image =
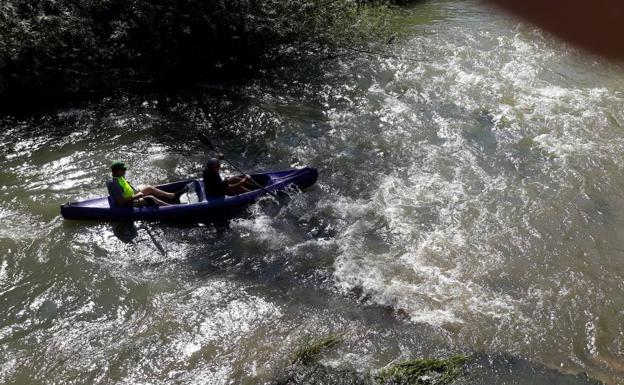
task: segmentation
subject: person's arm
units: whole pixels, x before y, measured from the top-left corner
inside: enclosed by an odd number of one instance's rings
[[[130,199],[130,201],[136,200],[142,198],[144,198],[144,193],[139,191],[140,192],[135,193]]]
[[[127,201],[129,200],[131,201],[145,197],[144,196],[144,194],[139,190],[132,185],[133,184],[128,183],[132,189],[134,193],[134,194],[131,198],[127,199]]]
[[[251,179],[248,175],[245,175],[239,182],[232,184],[229,185],[229,187],[237,187],[241,186]]]
[[[116,195],[115,198],[116,204],[122,206],[127,205],[136,200],[144,197],[144,195],[142,192],[138,192],[131,197],[130,198],[126,198],[121,195]]]

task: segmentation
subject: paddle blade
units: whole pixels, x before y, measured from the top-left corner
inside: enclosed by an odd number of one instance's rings
[[[216,151],[216,149],[212,142],[210,140],[206,135],[202,133],[198,133],[198,137],[201,142],[208,147],[213,150]]]

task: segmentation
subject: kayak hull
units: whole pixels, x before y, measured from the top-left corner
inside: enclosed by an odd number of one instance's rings
[[[165,220],[170,221],[200,221],[225,215],[232,210],[252,203],[269,192],[273,193],[285,190],[295,186],[300,189],[304,189],[313,185],[318,177],[318,171],[313,168],[305,167],[305,168],[255,174],[250,176],[265,188],[233,196],[205,197],[203,179],[192,179],[165,184],[157,187],[166,191],[177,191],[190,184],[194,188],[197,202],[158,207],[149,206],[133,207],[115,207],[110,197],[102,197],[83,201],[67,203],[61,206],[61,214],[65,219],[76,220],[119,221],[132,221],[136,220],[149,221]]]

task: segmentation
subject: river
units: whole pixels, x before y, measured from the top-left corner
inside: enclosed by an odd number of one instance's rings
[[[370,370],[401,359],[475,352],[508,355],[566,373],[584,372],[611,385],[624,383],[624,68],[581,53],[535,29],[472,2],[443,0],[420,3],[404,11],[408,36],[386,47],[383,54],[355,54],[266,69],[244,83],[204,84],[174,94],[117,96],[24,116],[5,116],[0,122],[0,383],[14,384],[262,383],[286,365],[302,337],[340,333],[345,341],[323,359],[328,365]],[[236,164],[247,170],[268,170],[310,165],[319,168],[319,184],[279,204],[267,198],[227,224],[138,224],[131,226],[65,221],[59,215],[60,203],[104,195],[109,163],[121,158],[129,165],[128,178],[136,183],[158,183],[200,175],[207,153],[193,133],[198,126],[211,137]]]

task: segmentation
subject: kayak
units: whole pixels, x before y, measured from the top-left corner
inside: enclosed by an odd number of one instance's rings
[[[77,220],[122,221],[144,220],[149,221],[163,220],[178,221],[200,221],[204,219],[226,215],[230,210],[244,206],[254,202],[261,197],[268,194],[286,190],[295,186],[300,189],[304,189],[313,185],[318,177],[318,171],[314,168],[306,167],[304,168],[254,174],[250,175],[256,182],[265,188],[256,187],[253,191],[231,196],[205,197],[203,179],[190,179],[161,185],[156,187],[165,191],[172,192],[178,191],[188,185],[188,192],[180,199],[188,203],[174,204],[167,206],[160,206],[118,207],[113,204],[113,200],[109,196],[75,202],[70,202],[61,206],[61,214],[66,219]]]

